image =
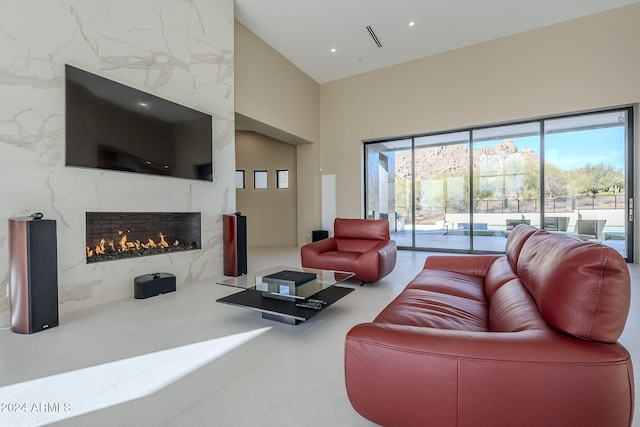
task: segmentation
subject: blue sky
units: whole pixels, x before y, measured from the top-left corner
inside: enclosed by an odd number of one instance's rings
[[[624,169],[624,160],[625,130],[623,126],[552,134],[545,135],[545,161],[563,169],[573,169],[582,167],[589,163],[593,164],[602,163],[608,164],[620,169]],[[514,138],[513,141],[519,149],[526,148],[539,152],[539,136],[532,137]]]

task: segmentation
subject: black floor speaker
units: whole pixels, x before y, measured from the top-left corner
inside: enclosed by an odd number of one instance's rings
[[[58,304],[57,245],[56,226],[56,220],[40,219],[42,214],[35,214],[30,217],[9,219],[9,249],[11,330],[17,333],[30,334],[54,327],[59,325]]]

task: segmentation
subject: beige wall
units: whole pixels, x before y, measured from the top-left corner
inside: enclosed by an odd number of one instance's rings
[[[276,128],[288,134],[290,140],[301,139],[311,143],[306,145],[297,145],[298,169],[308,171],[303,175],[298,175],[297,213],[303,206],[305,214],[297,216],[297,243],[294,239],[293,245],[301,245],[306,243],[306,236],[311,230],[320,228],[320,175],[319,164],[320,160],[318,143],[320,139],[320,113],[319,84],[312,79],[242,25],[235,21],[235,79],[238,83],[235,88],[235,112],[265,125],[258,128]]]
[[[240,23],[235,20],[235,79],[242,83],[235,88],[235,104],[236,112],[252,119],[296,136],[312,143],[319,141],[319,85]]]
[[[296,147],[292,145],[252,132],[244,132],[238,131],[236,135],[236,169],[245,171],[245,189],[236,189],[236,209],[247,216],[247,237],[249,246],[297,246],[297,238],[296,180],[297,172]],[[268,189],[253,189],[253,170],[268,170]],[[276,188],[276,170],[289,170],[289,189],[280,189]]]
[[[362,180],[362,140],[459,128],[472,125],[487,124],[638,103],[640,99],[640,25],[640,3],[627,7],[485,43],[321,85],[321,118],[320,163],[323,173],[336,173],[337,199],[337,216],[363,217]],[[314,204],[299,206],[298,217],[316,215]],[[310,179],[317,171],[304,169],[300,173],[300,180]],[[304,162],[317,153],[309,152],[299,160]],[[314,187],[310,188],[318,201],[321,195]],[[636,130],[636,154],[639,139]],[[636,189],[640,187],[636,176]]]

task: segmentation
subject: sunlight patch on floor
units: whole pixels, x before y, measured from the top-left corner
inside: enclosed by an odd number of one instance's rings
[[[147,354],[74,371],[6,386],[0,388],[0,400],[3,406],[0,416],[0,425],[34,426],[63,420],[147,396],[156,392],[254,338],[271,328],[262,328],[255,330]]]

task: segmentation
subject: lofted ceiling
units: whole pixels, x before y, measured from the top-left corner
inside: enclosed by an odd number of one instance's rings
[[[316,81],[323,83],[451,50],[639,2],[639,0],[374,0],[235,0],[235,18],[264,41]],[[367,27],[371,29],[382,47],[377,45]],[[408,26],[412,20],[416,25]]]

